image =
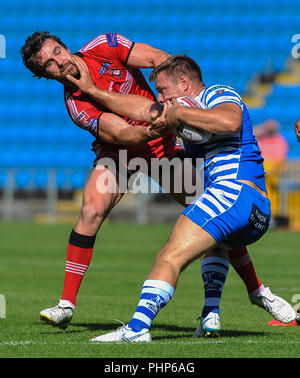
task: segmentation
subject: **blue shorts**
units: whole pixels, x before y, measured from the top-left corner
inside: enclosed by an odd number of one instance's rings
[[[248,185],[235,180],[224,180],[213,184],[205,189],[204,193],[190,204],[182,213],[210,234],[219,244],[223,243],[230,247],[235,248],[251,244],[259,240],[269,227],[271,216],[271,206],[270,201]]]

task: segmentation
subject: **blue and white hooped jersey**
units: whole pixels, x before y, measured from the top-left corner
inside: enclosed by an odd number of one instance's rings
[[[241,107],[243,114],[242,128],[239,132],[231,133],[216,134],[207,142],[203,144],[195,144],[184,142],[185,149],[188,156],[195,158],[204,158],[204,175],[205,187],[209,186],[217,182],[227,180],[248,180],[254,183],[262,190],[266,192],[265,179],[265,174],[263,164],[263,159],[256,139],[253,132],[252,125],[247,108],[238,93],[231,87],[224,85],[215,85],[204,89],[196,98],[198,100],[202,102],[210,109],[220,104],[229,102],[237,104]]]

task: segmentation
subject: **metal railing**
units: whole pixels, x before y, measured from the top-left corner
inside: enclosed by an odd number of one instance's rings
[[[0,168],[0,173],[2,178],[4,177],[2,184],[2,188],[1,215],[3,220],[8,221],[12,221],[16,219],[17,206],[22,201],[15,196],[21,192],[27,192],[29,195],[27,200],[23,198],[22,203],[27,202],[27,208],[23,212],[28,214],[28,219],[32,218],[32,212],[30,208],[35,196],[35,192],[39,191],[44,193],[43,210],[46,214],[47,219],[49,223],[55,223],[57,206],[59,198],[59,191],[70,191],[82,188],[90,171],[87,169],[72,169],[68,168],[62,169],[42,169],[33,167],[22,170],[21,168]],[[81,178],[76,184],[72,183],[72,177],[77,174],[81,174]],[[22,173],[24,177],[20,180],[17,179]]]
[[[289,160],[283,163],[274,163],[265,161],[266,179],[267,188],[272,208],[272,219],[291,229],[300,230],[300,159],[295,160]],[[90,172],[89,170],[81,170],[82,178],[82,186],[77,182],[77,187],[72,184],[72,178],[74,174],[79,174],[78,169],[49,169],[43,171],[44,176],[44,182],[41,189],[44,193],[43,208],[45,215],[46,221],[50,223],[55,223],[57,219],[57,212],[59,200],[59,191],[69,190],[82,190],[87,177]],[[16,219],[16,209],[17,203],[15,195],[19,189],[17,179],[20,169],[4,168],[0,168],[0,174],[5,175],[5,180],[2,184],[2,194],[0,210],[1,216],[3,220],[12,221]],[[150,220],[147,215],[150,207],[149,196],[137,196],[135,203],[137,210],[136,217],[137,223],[146,223]],[[34,179],[39,172],[38,168],[27,169],[28,181],[22,190],[29,192],[40,188]],[[29,200],[26,209],[24,211],[30,219],[32,212],[29,211],[31,205]],[[59,174],[63,174],[65,180],[59,180]],[[77,211],[81,208],[79,204]],[[26,202],[25,198],[22,203]]]
[[[289,226],[289,228],[296,230],[300,230],[300,159],[290,160],[283,162],[275,162],[265,161],[266,183],[269,197],[271,202],[272,218],[277,220],[282,226]]]

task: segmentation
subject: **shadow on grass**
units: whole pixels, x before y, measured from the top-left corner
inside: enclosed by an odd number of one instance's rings
[[[265,336],[269,333],[265,332],[248,331],[234,330],[222,330],[220,333],[222,337],[240,337],[259,336]]]
[[[195,328],[186,327],[182,327],[174,325],[156,324],[151,327],[151,330],[160,331],[164,332],[167,331],[171,333],[167,335],[157,335],[155,340],[162,339],[176,339],[186,337],[192,337],[195,330]],[[100,333],[110,332],[115,330],[119,327],[118,323],[107,323],[103,324],[95,323],[72,323],[69,330],[64,331],[70,333],[74,333],[90,331],[100,331]],[[222,338],[225,337],[238,337],[261,336],[265,336],[267,332],[257,332],[237,330],[222,330],[220,334]],[[71,329],[71,327],[75,327],[79,329],[77,330]]]

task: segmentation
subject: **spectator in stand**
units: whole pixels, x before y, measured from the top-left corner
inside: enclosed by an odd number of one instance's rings
[[[279,207],[280,203],[280,197],[279,188],[281,176],[285,169],[285,164],[287,157],[289,145],[280,131],[280,124],[274,119],[271,118],[254,127],[254,132],[258,142],[264,162],[264,165],[266,173],[266,185],[271,203],[272,220],[275,227],[288,227],[289,221],[287,217],[282,214]]]
[[[264,159],[266,163],[281,163],[285,161],[287,157],[288,149],[288,144],[285,138],[280,132],[280,125],[276,120],[272,119],[268,119],[261,124],[254,127],[254,132],[258,141],[261,152]]]

